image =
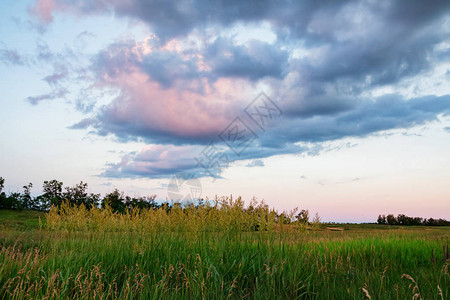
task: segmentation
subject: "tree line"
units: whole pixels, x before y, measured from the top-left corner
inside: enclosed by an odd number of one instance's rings
[[[393,214],[386,215],[379,215],[377,219],[377,223],[381,225],[393,225],[416,226],[450,226],[450,221],[445,220],[440,218],[438,219],[430,218],[414,217],[410,217],[403,214],[399,214],[396,218]]]
[[[108,193],[103,197],[99,194],[92,193],[88,193],[88,184],[82,181],[72,187],[67,186],[63,188],[63,182],[56,180],[44,181],[43,186],[43,193],[35,198],[31,194],[32,183],[23,186],[23,192],[14,192],[7,194],[3,191],[4,187],[5,179],[0,176],[0,209],[48,210],[52,206],[60,206],[64,202],[76,206],[84,205],[86,208],[110,206],[113,211],[123,213],[128,209],[135,208],[146,209],[157,208],[162,206],[155,201],[156,195],[137,197],[132,197],[128,196],[116,189],[112,192]]]
[[[48,211],[51,206],[60,207],[64,202],[71,206],[85,206],[88,210],[93,207],[104,208],[107,206],[115,213],[125,213],[130,210],[135,209],[155,209],[163,208],[168,212],[176,206],[180,206],[180,203],[172,203],[166,202],[158,203],[156,200],[157,195],[137,197],[131,197],[116,189],[102,197],[101,194],[88,193],[88,184],[82,181],[72,187],[67,186],[63,188],[63,182],[56,180],[44,181],[43,186],[43,193],[35,198],[31,194],[32,183],[23,186],[23,192],[13,192],[8,195],[3,191],[5,180],[0,176],[0,209],[15,209]],[[310,222],[311,217],[308,210],[302,210],[298,213],[297,208],[289,212],[277,213],[275,219],[276,223],[289,224],[293,222],[301,224],[320,224],[320,218],[317,213]],[[241,208],[246,212],[256,212],[262,209],[268,210],[268,206],[264,204],[256,205],[256,199],[253,199],[248,208]],[[191,204],[197,207],[207,205],[204,199],[199,199],[195,204]],[[218,202],[224,202],[217,199]]]

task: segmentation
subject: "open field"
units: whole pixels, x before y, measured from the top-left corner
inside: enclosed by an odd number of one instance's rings
[[[274,226],[269,231],[216,230],[195,230],[185,225],[169,224],[167,231],[153,224],[155,231],[140,224],[150,224],[139,216],[107,217],[101,220],[91,218],[86,227],[80,217],[78,226],[57,214],[47,219],[44,213],[8,211],[2,210],[0,214],[0,298],[62,298],[133,299],[226,298],[271,299],[275,298],[328,299],[363,299],[369,296],[373,299],[412,299],[414,294],[419,299],[448,299],[450,292],[449,260],[444,257],[443,249],[450,242],[450,227],[412,227],[344,224],[322,225],[311,228],[298,228],[292,225]]]

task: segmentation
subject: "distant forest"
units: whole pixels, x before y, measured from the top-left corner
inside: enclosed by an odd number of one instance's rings
[[[387,216],[383,215],[378,215],[377,223],[383,225],[393,225],[416,226],[450,226],[450,222],[444,219],[439,218],[439,219],[416,217],[410,217],[403,214],[399,214],[396,218],[393,214],[388,214]]]

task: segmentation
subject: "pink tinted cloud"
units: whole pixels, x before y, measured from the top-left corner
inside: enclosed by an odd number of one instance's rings
[[[31,10],[31,12],[41,19],[43,22],[47,24],[52,22],[53,20],[53,12],[56,8],[57,4],[54,0],[37,0],[36,4],[34,6]]]
[[[143,49],[144,44],[128,44],[126,45],[112,47],[102,58],[98,71],[96,86],[117,89],[121,94],[110,103],[104,106],[98,116],[100,121],[101,130],[121,136],[141,136],[148,137],[162,135],[188,139],[208,139],[219,134],[239,113],[248,100],[253,98],[254,92],[247,82],[240,79],[222,78],[212,81],[205,77],[199,76],[195,78],[175,78],[169,89],[151,78],[142,66],[143,53],[150,49]],[[185,59],[182,54],[180,59]]]

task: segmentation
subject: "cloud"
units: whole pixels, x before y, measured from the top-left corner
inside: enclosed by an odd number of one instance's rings
[[[70,129],[84,129],[88,128],[96,123],[95,119],[91,118],[86,118],[68,127]]]
[[[263,167],[265,165],[263,161],[259,159],[255,159],[257,160],[254,160],[250,163],[245,166],[247,167]]]
[[[449,133],[450,133],[450,127],[445,127],[444,130],[445,131]]]
[[[187,60],[187,53],[182,53],[169,49],[150,49],[147,42],[137,43],[130,41],[123,41],[112,45],[97,55],[91,67],[95,87],[108,88],[117,91],[118,95],[114,100],[95,111],[95,115],[89,118],[96,120],[91,123],[94,131],[101,135],[112,134],[124,141],[142,138],[150,143],[169,143],[173,144],[192,143],[207,143],[222,130],[243,106],[241,98],[251,99],[253,95],[252,87],[247,85],[245,80],[237,78],[219,78],[211,79],[210,72],[203,71],[196,73],[200,68],[201,63],[196,59],[192,61]]]
[[[184,59],[180,54],[169,51],[155,51],[144,56],[142,63],[142,68],[149,77],[152,80],[159,83],[162,87],[167,88],[171,87],[174,83],[174,81],[186,79],[191,80],[201,77],[202,74],[198,68],[197,59]]]
[[[122,43],[117,43],[100,53],[92,67],[98,81],[96,85],[117,89],[121,93],[112,102],[104,106],[92,118],[97,121],[91,123],[99,135],[113,134],[123,141],[143,138],[150,143],[164,143],[179,144],[184,143],[203,144],[216,137],[234,117],[238,115],[246,104],[243,100],[251,99],[251,86],[238,76],[234,77],[220,76],[220,72],[199,70],[199,58],[187,61],[186,54],[160,49],[146,53],[145,44],[139,44],[130,41]],[[304,81],[313,80],[308,77],[303,79],[293,75],[284,79],[280,78],[273,84],[275,99],[279,99],[288,118],[284,123],[289,123],[292,129],[302,127],[291,134],[298,136],[297,141],[320,141],[356,135],[364,135],[379,131],[402,127],[401,120],[387,118],[390,113],[400,114],[417,113],[425,117],[425,111],[408,106],[406,99],[399,95],[388,95],[376,98],[362,97],[360,93],[339,92],[335,90],[305,86]],[[445,100],[436,110],[428,112],[428,121],[446,109]],[[367,119],[372,121],[371,126],[366,121],[364,125],[358,124],[357,132],[352,132],[351,123],[358,121],[364,122],[365,113],[370,113]],[[339,85],[331,81],[330,86],[339,87]],[[413,119],[411,124],[403,123],[408,127],[415,123]],[[431,101],[432,97],[421,100]],[[390,112],[389,108],[397,111]]]
[[[51,0],[37,0],[35,5],[30,11],[30,12],[38,17],[46,24],[51,23],[53,20],[53,11],[58,7],[62,7],[62,2],[57,3],[57,1]]]
[[[68,90],[64,89],[56,89],[49,93],[36,96],[33,96],[27,97],[27,101],[31,103],[32,105],[36,105],[41,102],[44,101],[52,100],[66,97],[67,93],[68,95]]]
[[[44,81],[51,85],[55,85],[60,81],[66,78],[68,74],[67,69],[62,69],[61,71],[57,72],[54,73],[43,78]]]
[[[253,159],[253,161],[245,166],[250,167],[265,165],[261,159],[282,154],[303,154],[315,156],[328,151],[333,151],[356,146],[348,142],[344,145],[331,147],[323,143],[349,137],[364,137],[389,130],[414,127],[431,121],[438,120],[437,116],[441,114],[450,115],[450,95],[440,97],[432,96],[409,99],[405,99],[397,95],[388,95],[379,98],[362,101],[351,110],[334,115],[325,115],[318,117],[300,118],[289,116],[277,120],[266,132],[260,133],[254,143],[250,144],[243,152],[237,154],[218,138],[221,131],[211,136],[211,141],[215,142],[226,156],[228,164],[224,168],[214,171],[212,175],[220,178],[220,173],[234,161]],[[105,171],[102,175],[106,177],[141,177],[158,178],[167,177],[179,172],[192,173],[198,177],[211,176],[206,170],[199,166],[198,161],[194,158],[199,158],[205,146],[201,146],[202,139],[192,140],[195,145],[160,145],[145,148],[138,153],[130,153],[123,156],[120,163],[108,165]],[[159,139],[165,141],[178,141],[183,140],[173,136]],[[81,124],[73,125],[80,127],[89,126],[93,120],[88,119]]]
[[[192,31],[218,27],[229,27],[239,22],[244,23],[258,22],[264,19],[275,28],[279,35],[288,38],[308,37],[311,42],[319,42],[332,39],[337,40],[345,40],[350,35],[349,31],[356,31],[359,37],[367,34],[366,28],[377,27],[380,23],[390,25],[392,31],[383,33],[389,34],[393,31],[399,30],[412,30],[444,15],[448,10],[450,4],[446,0],[422,1],[409,1],[407,7],[402,3],[394,1],[335,1],[331,3],[308,1],[295,2],[287,1],[258,1],[245,3],[228,1],[206,2],[201,0],[169,2],[130,0],[125,2],[120,0],[110,1],[95,0],[89,1],[37,0],[31,11],[45,23],[53,22],[53,13],[58,12],[70,13],[78,15],[111,14],[136,20],[148,25],[155,33],[159,37],[165,40],[187,35]]]
[[[200,152],[200,148],[195,146],[152,145],[154,146],[147,146],[137,153],[129,153],[123,156],[119,163],[113,163],[109,164],[101,176],[113,178],[119,177],[139,177],[158,178],[167,177],[174,174],[188,171],[193,172],[193,170],[198,169],[197,162],[193,159],[196,154]]]
[[[210,63],[213,75],[219,77],[241,77],[254,81],[268,76],[276,78],[283,78],[285,74],[289,54],[286,50],[282,50],[279,46],[255,40],[250,40],[246,45],[240,46],[234,45],[229,39],[217,38],[205,51],[206,60]]]
[[[361,100],[354,108],[336,115],[325,115],[306,118],[301,118],[289,116],[276,124],[269,134],[260,136],[262,145],[293,143],[301,141],[306,142],[320,142],[340,139],[346,137],[362,137],[387,130],[403,128],[409,128],[429,122],[437,120],[439,114],[449,115],[450,111],[450,95],[442,96],[441,97],[433,96],[405,99],[399,95],[393,94],[374,98]]]
[[[138,152],[131,152],[122,156],[119,163],[108,163],[104,171],[101,175],[104,177],[117,178],[135,178],[139,177],[150,178],[165,178],[170,177],[175,174],[182,176],[192,176],[196,178],[209,177],[218,179],[223,178],[221,175],[224,170],[231,166],[233,162],[237,161],[253,159],[252,163],[245,166],[249,167],[264,166],[262,158],[270,157],[275,155],[288,154],[298,154],[303,153],[310,156],[312,152],[326,151],[328,147],[315,145],[298,145],[292,144],[286,145],[282,148],[268,147],[264,147],[256,143],[251,145],[238,155],[230,148],[223,143],[216,141],[211,145],[157,145],[147,146]]]
[[[24,64],[24,59],[16,50],[8,49],[0,49],[0,62],[4,63],[6,65],[20,65]]]
[[[436,120],[438,116],[450,114],[450,95],[402,94],[400,87],[413,89],[415,84],[439,66],[450,62],[448,53],[437,46],[450,43],[449,25],[450,1],[410,1],[407,6],[398,1],[335,1],[328,3],[311,1],[283,2],[274,1],[240,2],[222,1],[211,3],[198,0],[171,2],[141,1],[90,1],[38,0],[32,10],[46,24],[50,24],[57,13],[82,15],[110,14],[145,24],[154,34],[141,41],[130,39],[116,41],[95,55],[87,69],[76,69],[76,64],[61,65],[53,64],[53,72],[43,79],[56,91],[62,90],[62,82],[67,81],[67,74],[78,74],[89,83],[85,98],[93,98],[96,92],[108,90],[116,93],[111,102],[96,106],[94,101],[76,101],[76,108],[86,113],[87,117],[69,128],[86,130],[99,135],[111,135],[123,142],[138,140],[157,145],[122,156],[120,163],[110,164],[102,175],[109,177],[139,176],[160,177],[183,171],[201,172],[193,159],[195,151],[215,140],[233,119],[243,115],[243,110],[263,86],[283,111],[283,116],[276,120],[264,133],[258,132],[258,140],[234,160],[248,159],[257,162],[266,157],[282,154],[305,153],[316,156],[326,150],[321,143],[349,137],[365,137],[394,129],[407,129]],[[239,41],[232,33],[238,26],[260,26],[264,23],[276,37],[273,42],[262,41],[257,35]],[[56,55],[45,45],[39,45],[36,52],[40,60],[54,62]],[[28,98],[32,104],[56,97],[54,93]]]
[[[61,50],[57,51],[52,50],[45,41],[37,41],[33,51],[24,54],[11,50],[0,49],[0,61],[9,64],[22,65],[37,73],[48,73],[41,79],[50,87],[50,92],[38,95],[32,95],[24,99],[33,105],[37,105],[42,101],[58,99],[65,99],[66,102],[75,104],[75,108],[85,113],[91,112],[96,104],[92,103],[99,98],[99,94],[105,95],[101,88],[92,86],[92,70],[88,67],[91,63],[90,58],[86,57],[82,52],[77,51],[66,45]]]

